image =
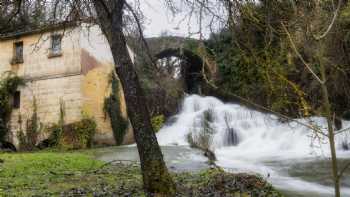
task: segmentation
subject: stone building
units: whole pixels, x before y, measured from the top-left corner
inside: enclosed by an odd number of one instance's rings
[[[26,83],[25,87],[20,87],[14,96],[13,107],[13,111],[11,117],[11,130],[9,136],[9,141],[18,146],[18,130],[23,127],[22,123],[32,115],[35,100],[38,115],[40,122],[46,126],[58,122],[60,114],[60,106],[64,106],[65,114],[64,119],[66,124],[81,120],[84,115],[93,117],[97,124],[97,131],[94,138],[95,142],[99,144],[111,145],[115,143],[109,118],[105,116],[103,108],[105,98],[111,94],[110,75],[113,71],[114,63],[109,46],[106,39],[101,32],[97,25],[84,24],[62,24],[29,31],[12,33],[13,34],[0,35],[0,75],[6,72],[10,71],[25,79]],[[120,90],[120,97],[122,113],[126,117],[125,103],[123,94]],[[124,141],[126,143],[133,141],[130,125]],[[43,131],[39,136],[38,142],[47,138],[49,134]],[[132,57],[133,52],[129,51]]]

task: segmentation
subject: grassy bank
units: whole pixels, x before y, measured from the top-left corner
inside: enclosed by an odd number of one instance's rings
[[[8,153],[0,154],[0,196],[134,196],[144,196],[142,189],[142,178],[140,172],[139,164],[107,164],[93,159],[93,151],[73,152],[48,152],[26,153]],[[178,187],[178,196],[240,196],[239,193],[243,196],[280,196],[270,185],[260,178],[254,176],[243,174],[229,174],[217,169],[212,169],[196,173],[185,173],[173,174]]]

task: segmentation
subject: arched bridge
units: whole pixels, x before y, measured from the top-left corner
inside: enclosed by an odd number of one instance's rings
[[[203,77],[202,73],[203,69],[203,61],[201,57],[190,49],[190,44],[197,44],[198,40],[180,37],[168,36],[167,37],[163,37],[147,38],[146,41],[147,41],[150,53],[153,57],[153,60],[159,60],[164,58],[168,58],[175,57],[181,59],[182,61],[180,70],[181,76],[184,82],[184,90],[188,93],[201,93],[201,87],[203,83]],[[132,48],[135,49],[136,47],[136,54],[145,57],[145,50],[140,49],[136,46],[141,43],[134,43]]]

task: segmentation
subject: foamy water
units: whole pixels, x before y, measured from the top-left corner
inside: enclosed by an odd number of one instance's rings
[[[277,187],[285,189],[315,192],[330,196],[333,192],[333,188],[315,183],[307,182],[301,179],[289,177],[287,172],[283,172],[282,168],[265,164],[268,162],[291,161],[301,161],[305,159],[329,158],[329,145],[326,138],[321,136],[317,137],[312,130],[295,122],[287,123],[281,123],[276,116],[266,114],[248,109],[236,104],[226,104],[213,97],[202,97],[197,95],[193,95],[185,98],[181,112],[176,117],[176,121],[170,125],[163,127],[157,135],[158,140],[160,145],[188,145],[187,136],[190,132],[194,137],[201,129],[205,111],[211,114],[212,119],[209,124],[215,133],[210,147],[215,153],[217,157],[217,164],[228,170],[244,172],[258,173],[267,178]],[[350,152],[343,150],[342,144],[346,139],[350,140],[350,135],[344,133],[336,136],[337,153],[340,158],[350,158]],[[324,118],[318,117],[313,117],[309,119],[303,119],[297,120],[306,123],[316,125],[326,132],[326,122]],[[342,192],[343,196],[350,196],[350,188],[342,188]],[[238,145],[229,144],[227,138],[231,138],[238,139]],[[350,121],[343,121],[343,128],[350,127]]]

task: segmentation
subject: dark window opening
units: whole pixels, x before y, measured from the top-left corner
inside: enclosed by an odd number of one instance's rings
[[[62,46],[62,36],[60,35],[52,35],[51,38],[51,52],[50,57],[60,56],[62,52],[61,50]]]
[[[23,42],[21,41],[22,42],[18,42],[14,43],[14,53],[12,61],[13,64],[23,63]]]
[[[20,93],[21,92],[17,91],[14,93],[13,100],[13,108],[15,109],[19,109],[20,107]]]

